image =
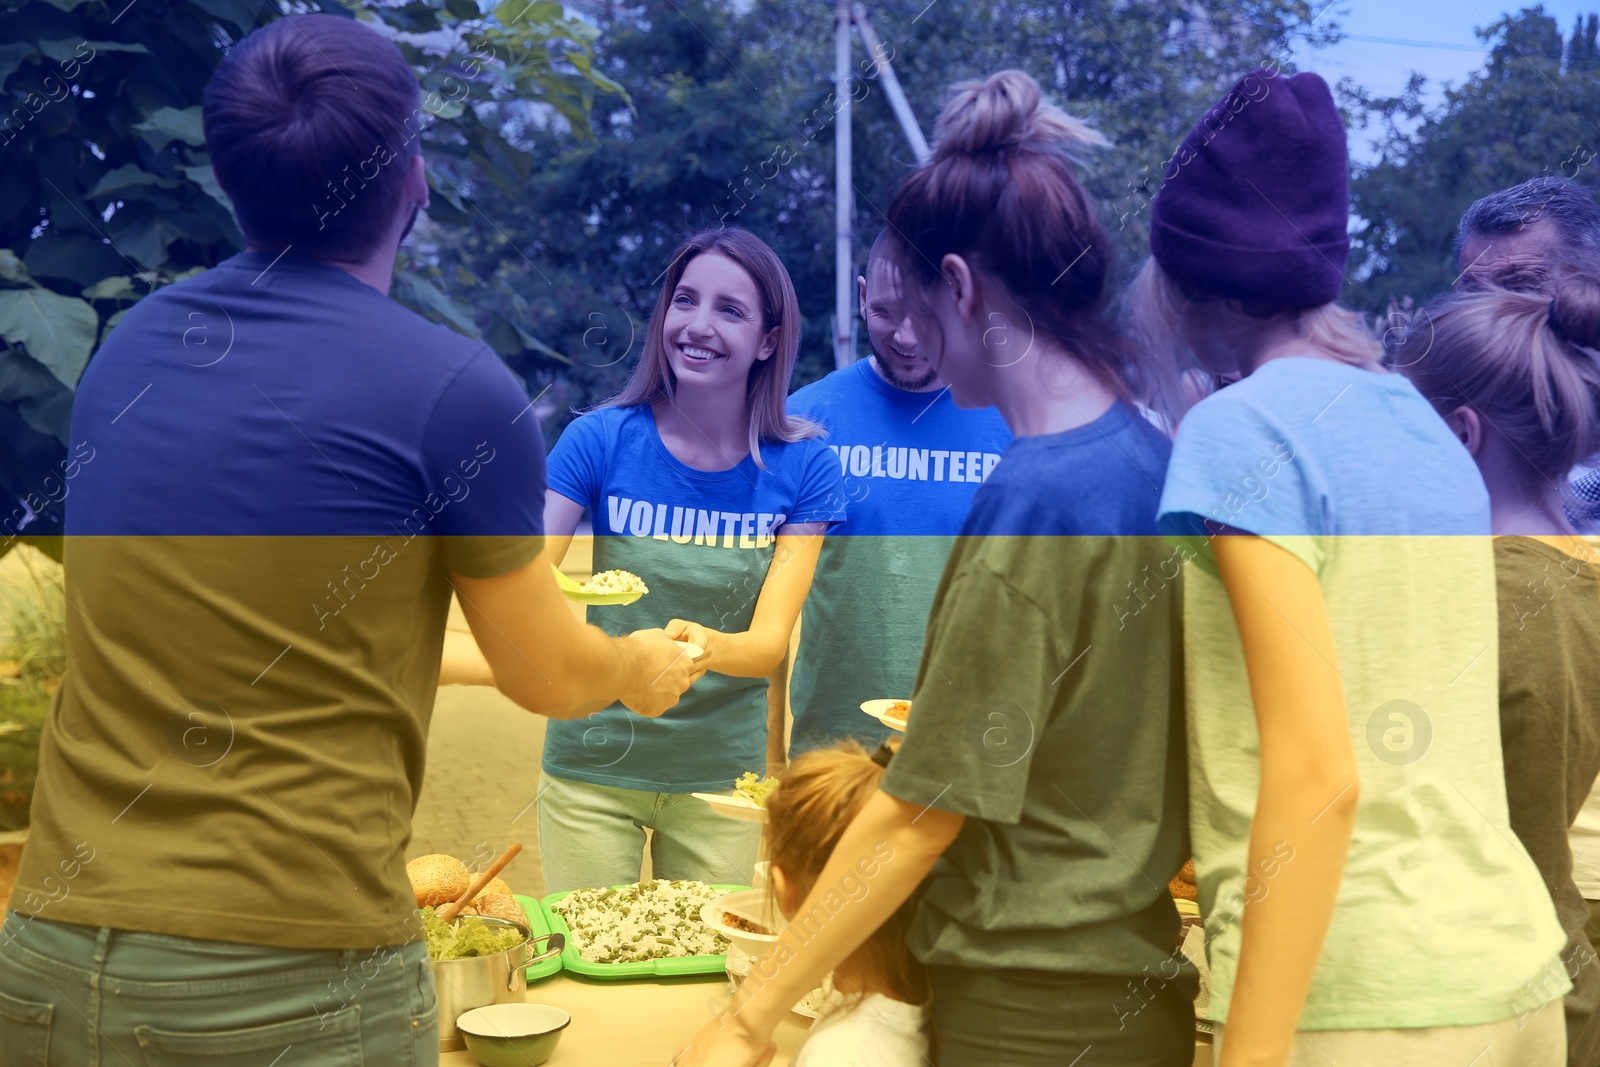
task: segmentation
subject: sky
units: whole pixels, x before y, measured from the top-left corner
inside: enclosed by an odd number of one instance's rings
[[[1347,75],[1379,95],[1398,95],[1412,71],[1420,72],[1429,79],[1427,102],[1438,103],[1445,83],[1459,84],[1486,61],[1486,50],[1473,31],[1534,3],[1504,3],[1497,0],[1337,0],[1328,17],[1337,20],[1346,38],[1331,48],[1311,49],[1302,42],[1295,55],[1297,69],[1316,71],[1332,83]],[[1544,0],[1544,10],[1555,17],[1564,37],[1569,34],[1577,14],[1600,13],[1600,0]],[[1352,138],[1352,155],[1359,159],[1365,154],[1358,134]]]

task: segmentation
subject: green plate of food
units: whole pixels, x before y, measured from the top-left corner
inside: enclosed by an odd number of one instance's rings
[[[608,570],[593,575],[588,581],[581,583],[568,576],[558,568],[554,568],[557,584],[567,598],[578,603],[598,605],[623,605],[633,603],[649,592],[648,588],[638,576],[624,570]]]
[[[624,979],[724,973],[729,941],[702,921],[700,914],[703,905],[747,886],[658,879],[650,882],[550,894],[541,901],[550,931],[564,934],[567,943],[560,959],[563,970],[597,979]]]

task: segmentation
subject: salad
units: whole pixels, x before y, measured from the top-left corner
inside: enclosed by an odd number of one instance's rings
[[[605,964],[635,963],[664,958],[727,954],[729,941],[703,923],[699,916],[703,905],[723,895],[723,891],[697,881],[656,879],[650,882],[616,888],[580,889],[549,906],[564,918],[571,934],[571,944],[586,962]]]
[[[448,960],[491,955],[513,948],[527,940],[527,933],[513,926],[491,926],[476,916],[468,916],[447,922],[437,917],[433,906],[421,908],[421,915],[429,958],[434,961]]]
[[[768,796],[778,784],[778,779],[771,777],[758,779],[754,772],[746,772],[739,777],[734,784],[735,789],[758,806],[763,807]]]

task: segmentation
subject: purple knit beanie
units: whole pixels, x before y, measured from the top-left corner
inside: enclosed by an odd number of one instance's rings
[[[1325,81],[1311,72],[1288,77],[1259,68],[1246,75],[1193,127],[1167,165],[1151,212],[1150,252],[1168,275],[1189,289],[1228,298],[1292,308],[1319,306],[1337,299],[1348,254],[1349,177],[1345,127]]]

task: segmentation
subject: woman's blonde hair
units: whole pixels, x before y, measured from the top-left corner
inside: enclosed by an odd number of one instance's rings
[[[1304,309],[1289,309],[1256,304],[1185,290],[1152,257],[1147,259],[1123,296],[1124,315],[1139,346],[1160,354],[1183,370],[1198,365],[1186,333],[1186,324],[1199,314],[1209,317],[1208,325],[1226,335],[1236,333],[1243,338],[1259,330],[1265,319],[1291,315],[1297,332],[1310,347],[1350,364],[1366,367],[1381,363],[1384,353],[1382,342],[1361,313],[1332,303]]]
[[[766,799],[766,826],[770,863],[790,880],[797,898],[804,898],[812,889],[847,827],[879,788],[884,771],[857,742],[845,740],[829,748],[813,750],[796,757],[781,774],[779,784]],[[858,950],[877,968],[900,999],[913,1003],[925,1003],[930,993],[925,971],[906,946],[916,901],[914,897],[904,903]]]
[[[982,281],[1023,308],[1034,328],[1066,347],[1095,377],[1126,400],[1140,401],[1165,414],[1174,407],[1178,386],[1169,362],[1127,345],[1115,321],[1106,314],[1114,248],[1074,170],[1080,153],[1109,144],[1103,134],[1044,99],[1036,80],[1020,70],[1003,70],[987,77],[954,84],[936,124],[934,154],[899,183],[886,210],[887,256],[900,272],[904,297],[919,321],[919,337],[938,336],[930,300],[945,284],[940,265],[947,254],[960,255]]]
[[[793,442],[824,435],[818,423],[786,413],[786,399],[802,335],[797,296],[789,274],[774,250],[751,232],[739,227],[705,229],[686,238],[672,254],[649,324],[641,358],[620,391],[597,407],[648,405],[673,398],[677,384],[666,354],[664,320],[674,292],[691,260],[704,253],[720,254],[741,266],[754,282],[760,298],[763,336],[775,328],[778,332],[774,354],[768,359],[756,362],[750,371],[746,395],[749,417],[749,450],[758,467],[765,467],[759,450],[762,442]]]
[[[1390,339],[1395,366],[1411,379],[1442,415],[1469,405],[1543,477],[1558,486],[1574,466],[1600,451],[1600,279],[1568,266],[1552,272],[1538,288],[1515,290],[1494,285],[1450,294],[1412,315],[1402,332]]]

